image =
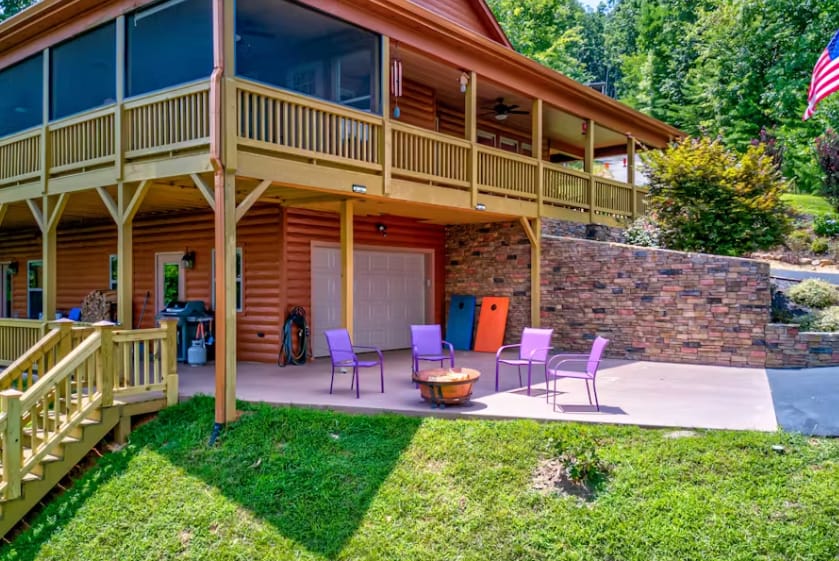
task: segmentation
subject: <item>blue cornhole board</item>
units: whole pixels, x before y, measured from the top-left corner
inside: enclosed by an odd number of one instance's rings
[[[470,350],[472,346],[472,341],[476,301],[476,297],[469,295],[452,295],[446,331],[446,340],[451,343],[456,350]]]

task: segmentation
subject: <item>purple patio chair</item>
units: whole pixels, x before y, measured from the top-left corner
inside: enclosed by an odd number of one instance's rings
[[[610,340],[598,336],[593,343],[589,354],[556,354],[549,359],[546,368],[546,387],[548,387],[549,378],[553,379],[553,390],[546,393],[546,401],[551,393],[554,397],[553,408],[556,409],[556,381],[561,378],[575,378],[585,380],[589,403],[592,404],[591,393],[588,385],[591,380],[594,394],[594,403],[596,410],[600,411],[599,403],[596,388],[596,376],[603,352]],[[562,366],[569,364],[584,364],[585,368],[576,371],[563,369]]]
[[[412,353],[412,373],[419,372],[419,360],[438,362],[442,368],[444,360],[449,360],[451,368],[455,366],[453,345],[442,338],[440,325],[411,325]],[[444,352],[443,346],[448,347],[448,353]]]
[[[348,331],[344,329],[332,329],[324,332],[329,349],[332,366],[330,389],[330,395],[333,390],[334,377],[336,368],[352,368],[351,390],[355,385],[356,397],[360,398],[359,368],[380,366],[381,392],[384,393],[383,370],[383,356],[381,350],[376,347],[356,346],[352,345]],[[372,351],[378,354],[377,360],[359,360],[356,350]]]
[[[523,331],[520,344],[506,345],[499,348],[496,354],[496,367],[495,390],[499,392],[499,367],[503,364],[517,367],[520,387],[522,383],[522,367],[527,365],[527,395],[530,395],[531,387],[531,377],[533,365],[540,365],[545,366],[548,354],[551,349],[551,340],[554,329],[543,329],[526,327]],[[519,354],[517,358],[502,358],[502,354],[505,350],[519,348]]]

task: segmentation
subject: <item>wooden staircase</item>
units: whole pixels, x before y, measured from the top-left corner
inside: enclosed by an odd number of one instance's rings
[[[176,320],[163,322],[164,328],[120,331],[107,323],[78,328],[70,321],[58,325],[0,374],[0,536],[4,536],[104,438],[113,432],[117,440],[124,441],[130,429],[132,415],[153,412],[177,402],[176,324]]]

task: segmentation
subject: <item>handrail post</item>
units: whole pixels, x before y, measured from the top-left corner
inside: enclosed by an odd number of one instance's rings
[[[594,174],[595,141],[594,134],[595,123],[593,119],[586,119],[585,124],[586,137],[585,140],[584,165],[584,171],[588,174],[589,186],[589,222],[593,224],[595,216],[596,186]]]
[[[631,193],[631,217],[634,221],[638,216],[638,194],[635,179],[635,141],[631,134],[627,134],[627,183],[629,184]]]
[[[97,378],[96,382],[98,390],[102,397],[102,407],[109,407],[113,405],[115,372],[113,336],[113,332],[115,324],[105,321],[101,321],[94,324],[95,329],[100,336],[100,348],[97,354]]]
[[[55,321],[50,324],[60,331],[60,336],[58,344],[58,355],[57,359],[60,360],[67,356],[72,350],[72,338],[71,336],[72,328],[75,322],[67,318],[63,318]]]
[[[162,346],[161,360],[163,371],[163,377],[166,387],[165,392],[166,394],[167,406],[177,405],[178,400],[179,382],[177,370],[177,328],[178,320],[174,318],[161,318],[159,321],[166,331],[166,336]]]
[[[6,483],[4,498],[8,500],[15,499],[21,496],[21,472],[22,458],[21,435],[21,400],[22,393],[16,390],[8,389],[0,393],[0,406],[6,414],[6,427],[3,435],[2,452],[2,461],[3,479]]]

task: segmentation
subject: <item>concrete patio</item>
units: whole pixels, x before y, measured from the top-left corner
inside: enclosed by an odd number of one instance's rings
[[[306,406],[361,412],[397,412],[406,414],[493,418],[521,418],[627,424],[647,426],[773,431],[778,427],[765,369],[723,367],[614,360],[604,360],[597,377],[601,411],[589,406],[584,381],[572,379],[559,380],[556,412],[545,400],[544,371],[536,370],[530,397],[519,384],[515,369],[509,367],[501,372],[501,392],[495,392],[495,354],[456,351],[456,365],[478,369],[483,374],[474,387],[471,403],[432,409],[420,396],[410,378],[410,350],[385,352],[385,393],[379,392],[379,373],[377,368],[363,369],[361,373],[361,396],[358,400],[350,389],[351,374],[336,374],[334,394],[329,395],[330,363],[328,358],[320,358],[304,365],[280,367],[272,364],[238,363],[237,397],[242,400],[275,404]],[[212,364],[198,367],[179,365],[181,397],[185,398],[199,393],[212,395],[214,391],[214,370]]]

